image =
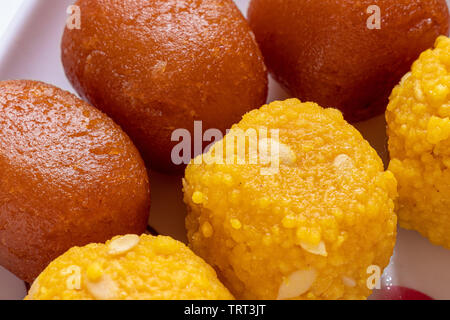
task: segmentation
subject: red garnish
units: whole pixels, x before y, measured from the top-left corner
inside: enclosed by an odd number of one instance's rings
[[[400,286],[385,286],[378,290],[374,290],[371,296],[371,300],[434,300],[434,299],[423,293],[416,290]]]

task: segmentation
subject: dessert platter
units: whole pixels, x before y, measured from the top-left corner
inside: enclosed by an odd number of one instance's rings
[[[239,300],[408,299],[450,299],[450,120],[450,50],[448,1],[440,0],[363,0],[356,2],[340,0],[133,0],[69,0],[53,1],[25,0],[0,42],[0,299],[58,300],[175,299]]]

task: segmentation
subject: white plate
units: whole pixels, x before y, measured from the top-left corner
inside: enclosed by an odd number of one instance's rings
[[[74,1],[70,0],[26,0],[0,43],[0,80],[13,79],[32,79],[44,81],[74,92],[64,74],[60,59],[60,41],[67,16],[66,9]],[[400,229],[394,255],[389,266],[384,272],[384,283],[404,286],[418,290],[436,299],[450,299],[450,272],[450,251],[433,245],[416,233]],[[181,177],[168,176],[151,172],[152,196],[152,205],[150,223],[161,234],[170,235],[182,241],[186,240],[184,225],[185,208],[182,202]],[[357,125],[363,134],[377,150],[385,162],[387,161],[385,126],[382,116]],[[7,271],[0,267],[0,299],[21,299],[26,294],[24,284]],[[271,79],[269,101],[290,97]],[[236,0],[239,7],[245,12],[248,5],[248,0]]]

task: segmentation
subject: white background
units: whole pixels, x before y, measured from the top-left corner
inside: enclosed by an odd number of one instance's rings
[[[9,24],[13,18],[19,8],[25,0],[0,0],[0,39],[5,31],[6,31]]]

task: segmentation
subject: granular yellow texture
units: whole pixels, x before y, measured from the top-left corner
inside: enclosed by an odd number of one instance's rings
[[[449,93],[450,85],[450,40],[446,37],[442,36],[437,39],[434,49],[423,52],[418,60],[413,64],[411,72],[405,75],[400,84],[393,90],[387,110],[386,117],[388,124],[389,148],[391,159],[389,168],[394,174],[398,182],[399,197],[398,204],[399,225],[405,228],[417,230],[435,244],[450,248],[450,97]]]
[[[382,161],[361,134],[344,120],[341,113],[334,109],[324,109],[313,103],[302,103],[296,99],[275,102],[246,114],[222,141],[215,144],[203,158],[196,157],[187,168],[184,181],[184,200],[189,208],[186,223],[191,248],[218,270],[219,277],[238,299],[364,299],[370,295],[370,265],[377,265],[382,272],[392,255],[396,234],[396,216],[394,212],[394,200],[396,196],[396,181],[392,173],[383,169]],[[267,157],[266,147],[259,143],[272,139],[270,145],[278,145],[278,157]],[[251,147],[251,129],[257,133],[258,151]],[[245,148],[237,146],[235,136],[247,136]],[[265,137],[263,132],[278,129],[278,137]],[[272,167],[273,162],[279,162],[279,172],[263,170]],[[217,155],[224,151],[223,157],[226,161],[219,163]],[[249,161],[258,158],[257,163]]]
[[[74,247],[51,263],[34,282],[26,299],[43,300],[59,299],[70,300],[94,299],[99,300],[116,299],[120,300],[124,299],[133,300],[141,299],[150,300],[193,299],[233,299],[232,295],[219,281],[214,270],[183,244],[168,237],[155,237],[147,235],[128,235],[113,238],[105,244],[90,244],[84,247]]]

